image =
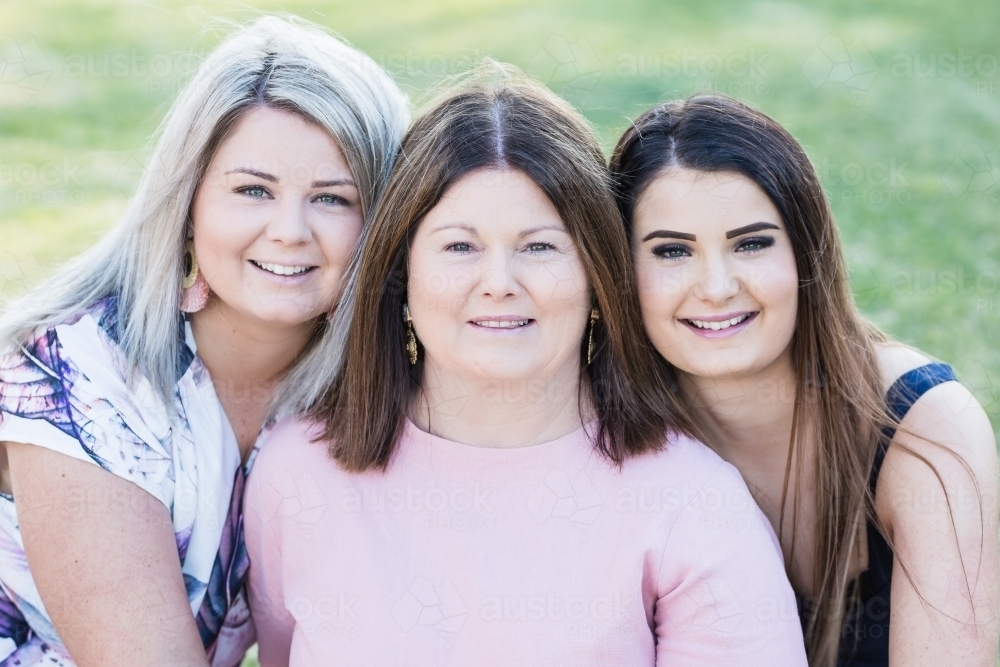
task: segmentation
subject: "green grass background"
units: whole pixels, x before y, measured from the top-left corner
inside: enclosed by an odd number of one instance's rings
[[[217,43],[220,32],[204,28],[217,16],[244,21],[263,11],[288,11],[330,27],[385,65],[417,104],[430,84],[487,54],[530,71],[577,106],[593,122],[608,150],[631,119],[656,102],[712,88],[745,99],[781,122],[804,144],[828,191],[846,247],[855,293],[864,312],[894,336],[954,365],[1000,428],[1000,165],[997,158],[1000,141],[1000,5],[994,0],[913,1],[829,0],[799,4],[767,1],[563,0],[452,0],[341,2],[148,2],[0,0],[0,293],[15,298],[65,260],[94,242],[121,214],[143,164],[148,139],[164,115],[196,57]]]

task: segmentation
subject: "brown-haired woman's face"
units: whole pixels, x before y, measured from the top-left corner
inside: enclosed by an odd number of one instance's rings
[[[541,189],[527,176],[516,170],[480,169],[465,176],[448,189],[441,201],[425,216],[415,231],[409,256],[408,305],[417,336],[424,347],[425,371],[439,377],[442,371],[470,381],[548,381],[562,373],[575,387],[579,376],[580,347],[590,308],[589,283],[576,247],[559,214]]]
[[[682,372],[701,377],[745,376],[768,367],[789,350],[796,323],[798,276],[794,254],[781,217],[768,197],[754,182],[739,174],[674,168],[654,179],[642,194],[635,208],[632,242],[645,329],[661,355]]]

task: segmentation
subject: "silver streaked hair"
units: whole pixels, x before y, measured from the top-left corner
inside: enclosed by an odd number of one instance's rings
[[[248,110],[265,105],[297,113],[327,131],[342,150],[359,189],[362,211],[367,222],[390,171],[409,119],[409,102],[391,78],[371,58],[309,22],[292,17],[265,16],[237,30],[209,54],[174,103],[158,130],[155,148],[135,194],[118,224],[93,247],[72,260],[44,283],[7,307],[0,321],[0,348],[9,349],[26,344],[36,330],[66,321],[104,297],[119,296],[118,341],[131,370],[145,376],[164,399],[171,397],[178,372],[178,323],[184,248],[190,223],[189,207],[214,152]],[[286,377],[282,397],[291,406],[306,406],[329,381],[328,375],[339,367],[341,346],[331,327],[325,325]],[[338,308],[341,319],[351,310]]]

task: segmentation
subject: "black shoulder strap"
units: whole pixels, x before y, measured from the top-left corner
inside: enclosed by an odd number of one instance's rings
[[[897,423],[901,422],[912,406],[921,396],[932,388],[942,383],[957,380],[953,370],[949,365],[942,363],[931,363],[911,370],[899,377],[888,390],[886,397],[886,407],[890,415]],[[871,492],[875,493],[878,477],[888,446],[895,434],[897,428],[888,426],[883,429],[883,436],[880,440],[871,471],[869,484]]]

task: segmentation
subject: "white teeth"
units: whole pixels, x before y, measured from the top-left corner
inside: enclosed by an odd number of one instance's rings
[[[738,316],[726,321],[718,322],[712,322],[689,319],[688,321],[698,328],[703,329],[715,330],[715,331],[727,329],[740,323],[748,319],[751,315],[751,313],[745,313],[745,314]]]
[[[258,262],[254,260],[251,260],[256,266],[274,274],[284,276],[297,275],[309,270],[312,267],[308,266],[289,266],[271,263]]]
[[[476,322],[476,325],[493,328],[514,328],[524,326],[528,324],[531,320],[525,319],[526,320],[510,321],[500,321],[484,320]]]

